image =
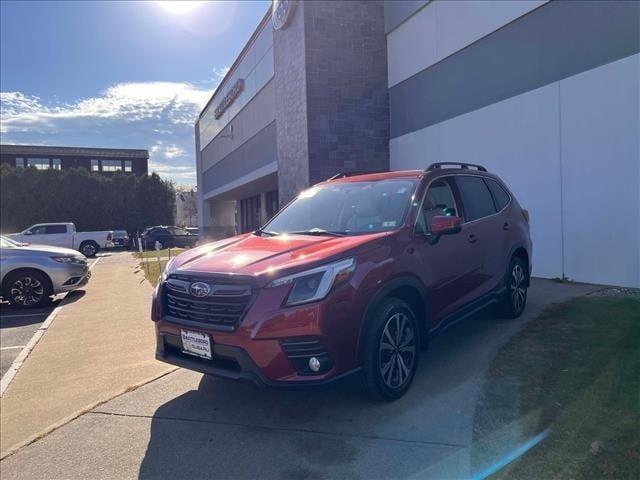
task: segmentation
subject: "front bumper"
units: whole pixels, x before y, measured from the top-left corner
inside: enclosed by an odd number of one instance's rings
[[[281,307],[287,292],[287,287],[261,290],[238,326],[232,330],[223,330],[207,325],[167,316],[162,307],[162,286],[157,291],[154,300],[154,316],[157,342],[156,359],[175,365],[203,373],[236,380],[247,381],[260,386],[305,386],[326,384],[359,371],[357,349],[363,308],[354,298],[354,289],[349,285],[345,285],[320,302],[294,307]],[[211,340],[212,360],[202,359],[182,352],[181,329],[207,334]],[[291,352],[291,344],[309,343],[321,349],[321,354],[327,362],[326,367],[316,374],[300,366],[308,363],[309,354],[302,360]]]
[[[87,284],[91,277],[91,272],[87,264],[62,264],[61,265],[50,268],[47,272],[52,281],[53,290],[54,294],[72,291],[81,288]]]
[[[177,335],[162,333],[157,329],[157,340],[156,359],[170,364],[198,372],[223,378],[241,381],[261,387],[303,387],[323,385],[336,381],[357,372],[357,368],[336,376],[325,378],[311,378],[294,382],[290,381],[274,380],[266,377],[247,352],[243,348],[230,345],[212,344],[212,360],[197,357],[182,353],[181,339]]]

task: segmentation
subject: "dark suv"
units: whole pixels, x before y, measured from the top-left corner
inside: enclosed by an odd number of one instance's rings
[[[407,171],[334,177],[302,192],[259,231],[207,244],[179,255],[168,263],[153,297],[152,316],[157,332],[157,359],[200,372],[272,386],[319,385],[360,371],[370,392],[379,398],[394,399],[404,394],[415,376],[419,352],[436,333],[491,304],[496,304],[501,314],[514,319],[525,309],[531,266],[531,245],[528,214],[501,180],[479,165],[438,163],[423,171]]]
[[[190,248],[196,245],[198,241],[198,235],[192,233],[181,227],[169,226],[157,226],[147,228],[142,234],[143,245],[145,249],[154,249],[157,241],[160,248]]]

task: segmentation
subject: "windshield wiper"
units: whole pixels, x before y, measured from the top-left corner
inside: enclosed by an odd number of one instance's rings
[[[272,236],[276,236],[280,234],[277,232],[259,229],[256,230],[252,232],[252,233],[257,236],[263,236],[261,235]]]
[[[325,235],[331,236],[340,237],[346,236],[346,232],[327,231],[323,229],[317,228],[313,228],[313,229],[298,231],[287,232],[288,234],[307,235],[316,235],[320,236]]]

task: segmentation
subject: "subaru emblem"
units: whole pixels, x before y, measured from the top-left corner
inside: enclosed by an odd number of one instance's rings
[[[192,296],[197,297],[204,297],[208,296],[211,292],[211,287],[207,283],[201,282],[195,282],[190,285],[190,292]]]

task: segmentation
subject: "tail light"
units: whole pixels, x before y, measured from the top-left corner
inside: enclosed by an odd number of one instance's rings
[[[522,209],[522,214],[525,219],[528,224],[529,222],[529,213],[527,209]]]

